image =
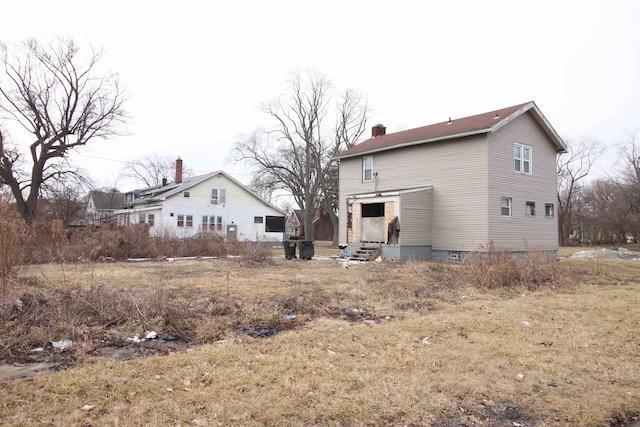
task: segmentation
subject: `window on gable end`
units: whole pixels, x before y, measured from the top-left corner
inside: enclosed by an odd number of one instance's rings
[[[514,146],[514,172],[528,175],[532,174],[532,147],[516,143]]]
[[[212,188],[212,193],[211,204],[226,204],[226,189],[214,188],[213,190]]]
[[[372,181],[374,176],[373,171],[373,157],[371,156],[367,156],[362,159],[362,178],[363,182],[368,182]]]

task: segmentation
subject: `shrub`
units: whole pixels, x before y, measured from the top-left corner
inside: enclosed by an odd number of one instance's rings
[[[510,288],[523,286],[529,290],[556,284],[562,277],[558,271],[557,261],[543,256],[542,252],[530,251],[519,255],[491,246],[483,246],[466,256],[464,261],[467,266],[464,270],[468,281],[477,286],[487,288]]]
[[[8,204],[4,202],[0,204],[0,290],[3,295],[6,294],[9,281],[14,273],[15,266],[22,261],[22,236],[25,226],[23,219]]]

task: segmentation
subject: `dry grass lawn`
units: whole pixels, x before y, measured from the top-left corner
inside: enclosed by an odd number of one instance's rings
[[[154,426],[225,425],[260,426],[554,426],[622,426],[640,413],[640,262],[565,259],[543,265],[545,282],[491,288],[475,284],[466,264],[424,263],[372,263],[343,267],[337,260],[285,261],[283,255],[268,264],[248,264],[238,260],[199,260],[170,262],[49,264],[23,267],[5,302],[20,299],[41,302],[23,306],[31,312],[31,324],[20,323],[20,316],[4,320],[0,342],[5,361],[22,364],[29,348],[45,346],[45,353],[63,358],[66,369],[51,374],[0,382],[0,425]],[[100,346],[118,342],[122,348],[137,346],[123,339],[154,330],[161,336],[173,334],[189,339],[188,349],[155,352],[151,356],[127,360],[101,355]],[[68,338],[75,344],[59,353],[44,344]],[[279,333],[261,339],[244,333],[259,328]]]

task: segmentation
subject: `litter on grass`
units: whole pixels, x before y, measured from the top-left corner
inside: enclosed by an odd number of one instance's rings
[[[154,331],[147,331],[147,332],[144,338],[140,338],[137,334],[132,338],[127,338],[127,341],[138,343],[143,342],[147,340],[150,340],[157,339],[157,333]]]
[[[74,343],[69,339],[64,339],[66,340],[56,341],[51,341],[52,346],[56,349],[63,350],[71,346]]]

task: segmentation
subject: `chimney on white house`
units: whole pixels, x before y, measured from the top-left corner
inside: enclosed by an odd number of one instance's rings
[[[372,127],[372,138],[379,137],[377,136],[382,136],[386,134],[386,128],[384,125],[380,124],[377,124]]]
[[[179,156],[176,161],[175,181],[175,183],[181,183],[182,181],[183,166],[183,162],[181,158]]]

